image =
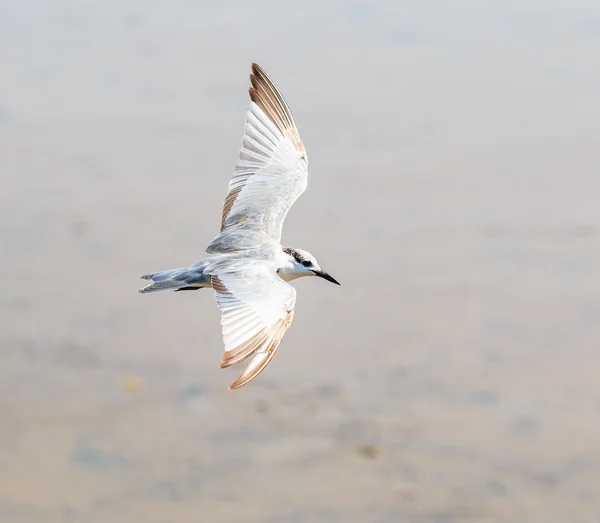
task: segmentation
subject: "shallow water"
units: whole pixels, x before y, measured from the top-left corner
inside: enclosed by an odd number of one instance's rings
[[[484,5],[473,1],[422,4],[311,2],[288,5],[267,0],[250,3],[160,2],[44,2],[0,3],[0,172],[0,265],[4,279],[0,302],[0,523],[102,522],[106,521],[247,523],[312,522],[600,522],[600,386],[597,375],[600,334],[600,227],[598,142],[600,138],[600,8],[596,2],[513,2]],[[310,157],[311,185],[286,220],[285,243],[310,250],[342,286],[299,280],[296,316],[280,352],[259,379],[234,393],[226,390],[239,369],[220,371],[221,345],[217,310],[209,292],[138,296],[138,274],[196,261],[218,229],[221,203],[240,143],[251,61],[264,65],[292,106]]]

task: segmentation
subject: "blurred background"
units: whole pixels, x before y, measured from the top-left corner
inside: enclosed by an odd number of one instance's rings
[[[305,523],[596,522],[600,521],[600,321],[600,153],[600,6],[596,0],[495,2],[380,2],[172,1],[0,1],[0,271],[0,523],[106,522]],[[221,205],[241,142],[251,61],[263,65],[293,109],[310,159],[310,185],[287,219],[283,244],[310,250],[342,286],[300,279],[295,321],[275,359],[258,379],[236,392],[226,390],[241,368],[219,370],[222,347],[218,313],[211,291],[138,296],[139,274],[188,264],[198,259],[219,228]]]

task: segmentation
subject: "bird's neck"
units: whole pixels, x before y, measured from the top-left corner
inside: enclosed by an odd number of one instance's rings
[[[303,272],[299,272],[292,267],[280,267],[277,273],[284,281],[288,282],[307,275]]]
[[[277,272],[280,277],[285,281],[290,281],[296,279],[305,275],[305,274],[298,266],[298,265],[292,257],[286,254],[282,253],[283,255],[278,259],[279,264],[279,268]]]

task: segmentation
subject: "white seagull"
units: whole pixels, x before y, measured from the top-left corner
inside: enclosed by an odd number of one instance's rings
[[[303,276],[318,276],[338,285],[336,280],[321,269],[315,258],[305,250],[281,247],[282,224],[290,208],[307,187],[307,155],[292,114],[282,95],[260,66],[252,64],[250,103],[247,113],[243,142],[223,206],[220,232],[206,249],[208,256],[187,267],[162,271],[140,277],[153,282],[138,292],[145,293],[171,289],[176,291],[193,290],[209,287],[214,290],[217,304],[222,314],[221,321],[225,350],[220,367],[225,368],[251,357],[251,361],[242,373],[230,386],[230,390],[243,386],[257,376],[272,359],[293,319],[297,291],[287,282]]]

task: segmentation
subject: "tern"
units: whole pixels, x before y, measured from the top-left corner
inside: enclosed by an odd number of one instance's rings
[[[296,291],[289,281],[306,276],[316,276],[338,285],[337,280],[321,269],[315,257],[307,251],[295,248],[281,247],[282,224],[293,204],[307,187],[308,157],[293,116],[282,95],[261,67],[253,62],[249,88],[250,102],[246,115],[243,142],[223,206],[220,232],[206,248],[208,256],[187,267],[146,274],[140,278],[153,282],[138,291],[144,293],[168,290],[180,291],[212,288],[220,311],[224,351],[220,367],[225,368],[250,358],[249,363],[242,373],[230,386],[230,391],[243,386],[260,374],[272,359],[292,322],[296,299]]]

